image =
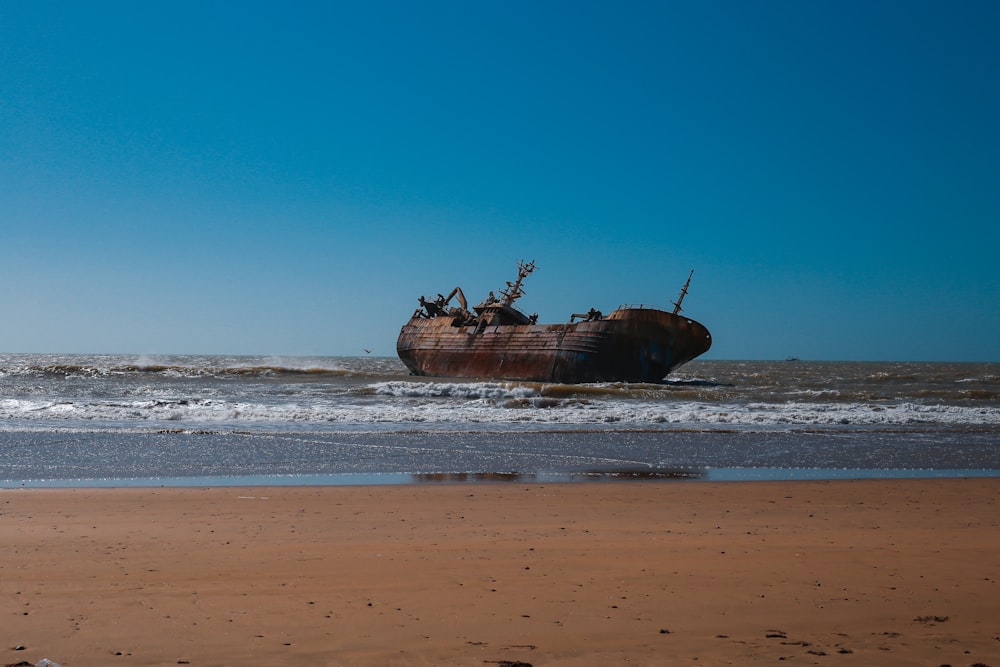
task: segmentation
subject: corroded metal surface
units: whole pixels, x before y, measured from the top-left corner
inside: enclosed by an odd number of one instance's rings
[[[433,303],[420,298],[423,309],[417,311],[402,328],[397,343],[398,356],[414,375],[448,377],[471,377],[565,383],[617,381],[638,382],[657,382],[679,366],[707,351],[711,345],[711,335],[703,325],[679,314],[644,307],[622,307],[606,316],[593,309],[586,315],[574,314],[572,320],[580,316],[584,321],[561,324],[534,324],[536,316],[527,317],[511,305],[523,293],[521,282],[535,265],[521,263],[518,280],[502,292],[503,300],[488,298],[471,313],[464,306],[449,309],[443,296]]]

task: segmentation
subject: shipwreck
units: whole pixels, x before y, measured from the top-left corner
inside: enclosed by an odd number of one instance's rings
[[[591,307],[586,313],[573,313],[568,322],[559,324],[537,324],[538,314],[528,316],[513,306],[524,295],[523,280],[535,270],[535,262],[518,262],[518,277],[495,296],[493,292],[470,311],[465,295],[459,287],[432,300],[419,296],[420,306],[401,330],[396,344],[399,358],[415,376],[499,379],[562,383],[625,382],[659,382],[674,369],[706,352],[711,347],[712,337],[705,326],[680,314],[681,305],[689,287],[693,270],[682,288],[672,312],[644,306],[622,306],[606,315]]]

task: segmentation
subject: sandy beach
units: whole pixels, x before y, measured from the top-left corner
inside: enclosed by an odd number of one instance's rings
[[[0,665],[51,659],[67,667],[110,665],[681,665],[809,664],[832,665],[1000,665],[1000,479],[803,482],[412,485],[387,487],[156,488],[0,491]]]

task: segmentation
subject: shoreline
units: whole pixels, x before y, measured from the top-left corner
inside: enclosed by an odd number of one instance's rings
[[[784,659],[806,664],[1000,665],[1000,484],[993,478],[703,482],[692,484],[629,482],[446,484],[351,486],[48,488],[0,489],[0,608],[5,626],[2,665],[48,658],[65,666],[106,665],[479,664],[518,661],[535,665],[676,664],[762,664]]]
[[[926,468],[875,469],[760,467],[713,468],[635,469],[610,470],[515,472],[412,473],[390,472],[223,476],[68,478],[32,479],[0,479],[0,491],[7,489],[170,488],[245,487],[336,487],[459,484],[536,484],[627,483],[837,481],[890,479],[971,479],[1000,477],[999,469],[950,469]]]

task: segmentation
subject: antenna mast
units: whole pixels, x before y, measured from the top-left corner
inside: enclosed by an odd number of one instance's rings
[[[507,288],[500,293],[503,297],[501,303],[508,306],[512,305],[519,298],[525,294],[521,286],[523,280],[536,268],[534,260],[526,263],[522,260],[518,262],[518,276],[515,283],[507,282]]]
[[[677,301],[673,303],[675,307],[672,313],[676,315],[683,309],[681,307],[683,300],[687,293],[694,271],[693,269],[692,269],[687,280],[683,286]]]

